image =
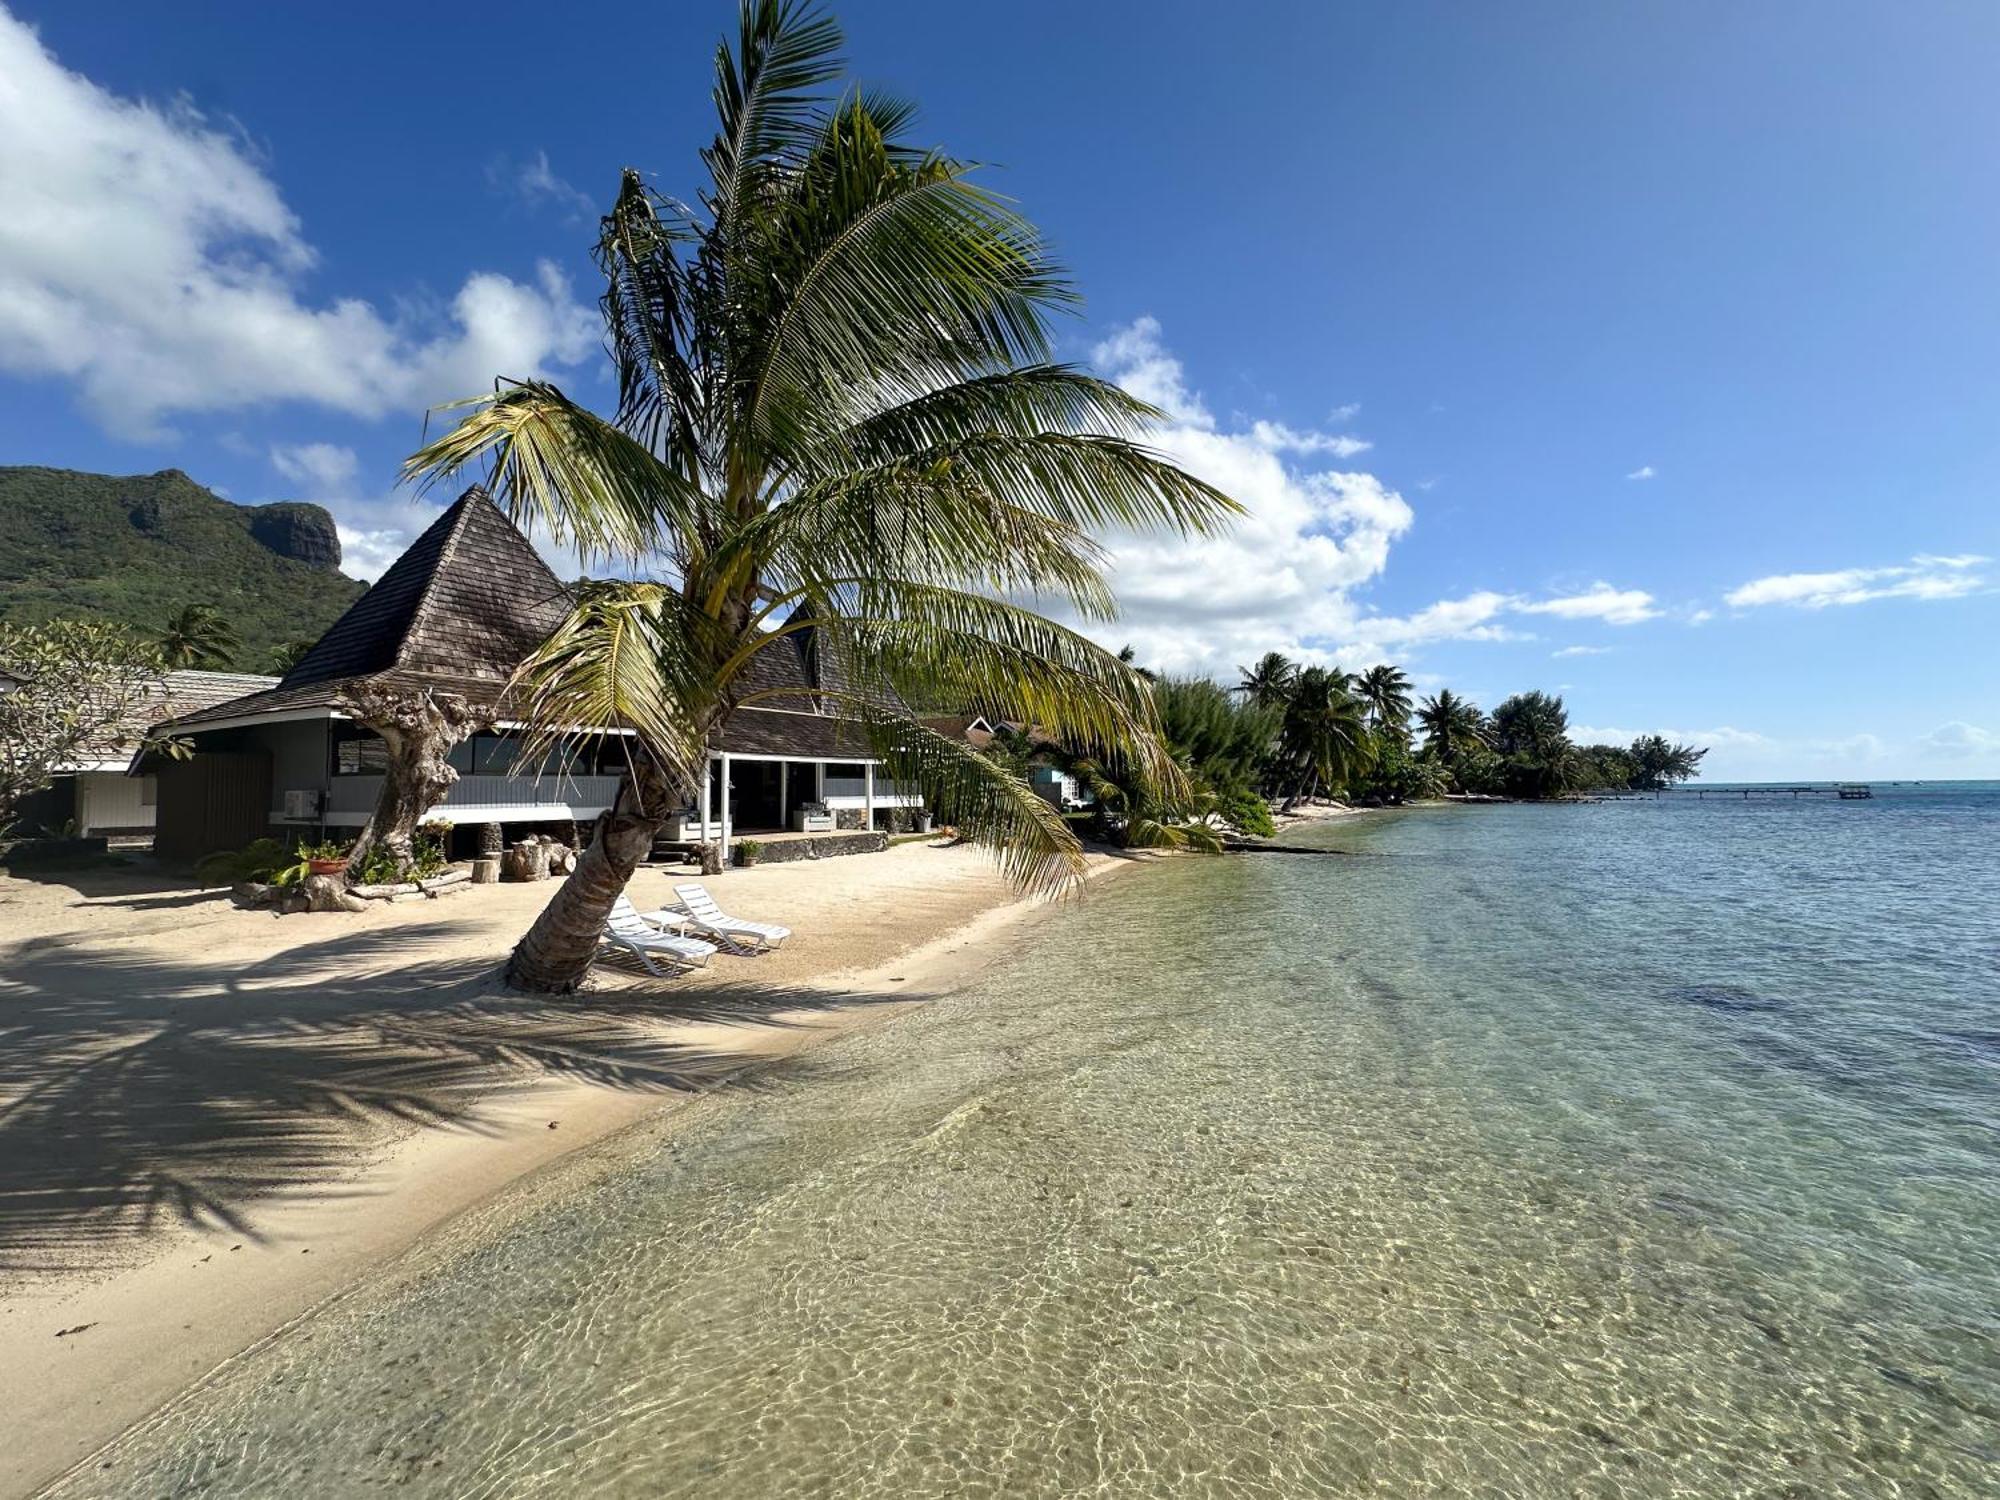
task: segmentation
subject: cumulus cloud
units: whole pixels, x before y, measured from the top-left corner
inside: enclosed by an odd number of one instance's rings
[[[1657,471],[1652,465],[1648,464],[1628,473],[1624,477],[1629,481],[1641,481],[1650,480],[1656,477]]]
[[[1328,420],[1337,425],[1351,421],[1362,410],[1360,402],[1340,404],[1331,409],[1328,415]]]
[[[1229,673],[1234,665],[1272,648],[1320,662],[1361,636],[1360,613],[1349,592],[1384,571],[1391,546],[1415,521],[1411,508],[1397,492],[1372,474],[1302,462],[1320,454],[1338,458],[1343,450],[1320,434],[1301,434],[1267,423],[1232,429],[1221,424],[1188,383],[1182,364],[1164,345],[1158,321],[1146,316],[1108,335],[1094,350],[1094,361],[1106,375],[1167,413],[1167,423],[1147,440],[1189,470],[1240,500],[1249,511],[1223,536],[1193,540],[1127,533],[1106,538],[1123,617],[1096,633],[1114,643],[1130,640],[1144,661],[1170,671]]]
[[[1360,667],[1443,641],[1507,642],[1535,639],[1508,617],[1538,614],[1617,625],[1635,624],[1659,615],[1652,594],[1599,582],[1583,593],[1542,598],[1488,589],[1438,601],[1404,616],[1369,612],[1353,593],[1385,572],[1392,545],[1414,525],[1414,512],[1402,495],[1371,473],[1311,462],[1353,456],[1337,434],[1302,433],[1265,420],[1234,426],[1218,421],[1164,341],[1158,320],[1145,316],[1109,334],[1094,350],[1094,361],[1106,375],[1168,414],[1168,422],[1147,440],[1185,468],[1243,502],[1248,511],[1225,536],[1192,540],[1125,534],[1107,538],[1122,618],[1093,632],[1109,644],[1131,643],[1144,663],[1169,671],[1229,676],[1237,665],[1273,649],[1303,661]]]
[[[1956,598],[1983,591],[1988,585],[1981,568],[1990,558],[1972,554],[1945,556],[1919,555],[1902,565],[1820,572],[1773,575],[1748,582],[1725,595],[1726,604],[1741,609],[1778,605],[1807,609],[1852,605],[1887,598],[1938,600]]]
[[[270,451],[272,465],[285,477],[329,493],[344,492],[358,473],[358,459],[353,449],[323,442],[273,446]]]
[[[525,377],[586,358],[596,347],[599,324],[552,263],[543,262],[526,283],[490,270],[471,273],[443,309],[385,314],[358,297],[311,301],[304,288],[318,255],[256,153],[238,133],[203,115],[185,98],[164,104],[120,97],[62,66],[27,25],[0,9],[0,177],[7,203],[0,215],[0,371],[70,380],[100,423],[125,436],[158,436],[165,417],[297,400],[368,419],[479,391],[499,373]]]
[[[1636,589],[1620,590],[1601,580],[1583,593],[1518,604],[1518,608],[1524,613],[1549,615],[1565,619],[1597,619],[1611,625],[1628,626],[1654,619],[1660,614],[1650,593]]]

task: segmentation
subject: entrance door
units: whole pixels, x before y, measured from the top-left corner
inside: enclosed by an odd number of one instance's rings
[[[780,780],[781,765],[773,761],[732,760],[730,768],[730,808],[732,833],[781,831],[783,826]]]

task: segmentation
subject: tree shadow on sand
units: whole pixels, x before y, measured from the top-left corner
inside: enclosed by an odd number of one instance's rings
[[[26,942],[0,962],[0,1271],[37,1272],[110,1266],[140,1250],[146,1235],[184,1224],[256,1238],[255,1207],[289,1191],[325,1188],[349,1175],[384,1128],[405,1125],[487,1132],[495,1128],[481,1099],[500,1083],[565,1078],[641,1092],[706,1091],[744,1070],[742,1054],[672,1042],[662,1023],[802,1024],[784,1014],[900,999],[695,976],[551,999],[505,992],[494,961],[426,956],[454,927],[435,924],[358,932],[298,946],[236,971],[126,950]]]

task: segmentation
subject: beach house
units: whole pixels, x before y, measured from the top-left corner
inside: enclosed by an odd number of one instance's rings
[[[481,488],[463,493],[280,679],[262,691],[170,719],[158,728],[188,743],[194,752],[186,761],[134,762],[133,770],[157,777],[156,851],[170,859],[190,859],[272,835],[359,830],[376,804],[387,759],[385,743],[344,711],[342,694],[365,681],[454,693],[495,710],[495,727],[465,740],[451,756],[460,778],[430,815],[465,831],[484,823],[526,827],[589,822],[611,803],[619,781],[624,730],[603,725],[531,765],[522,765],[520,707],[503,691],[512,672],[565,615],[568,592],[522,534]],[[707,775],[697,802],[668,823],[666,838],[693,841],[800,830],[901,828],[914,822],[923,798],[886,780],[857,730],[829,712],[756,706],[738,709],[709,747]],[[820,686],[812,631],[806,630],[756,657],[757,688]]]
[[[17,818],[21,830],[123,841],[142,841],[153,836],[157,802],[157,777],[149,771],[127,775],[134,752],[156,724],[218,706],[277,685],[278,677],[191,669],[170,671],[135,704],[123,723],[108,729],[66,764],[55,768],[49,785],[23,801]],[[19,679],[0,666],[0,692],[7,692]]]

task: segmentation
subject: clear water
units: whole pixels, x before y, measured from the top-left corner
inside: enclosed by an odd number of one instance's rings
[[[1671,802],[1410,812],[1315,830],[1348,856],[1175,861],[1119,879],[1044,920],[982,984],[647,1131],[549,1205],[475,1218],[364,1292],[246,1358],[124,1441],[64,1494],[344,1495],[397,1485],[420,1495],[845,1496],[1989,1496],[2000,1493],[2000,788],[1922,787],[1864,802]]]

